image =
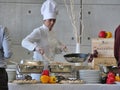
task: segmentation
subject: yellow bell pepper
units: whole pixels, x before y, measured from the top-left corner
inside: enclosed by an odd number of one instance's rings
[[[116,74],[115,79],[115,81],[120,81],[120,78],[119,74]]]
[[[50,76],[49,83],[56,83],[57,80],[55,76]]]

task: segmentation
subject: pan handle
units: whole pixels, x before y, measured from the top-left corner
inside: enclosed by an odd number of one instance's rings
[[[90,56],[91,54],[89,52],[87,57],[86,57],[84,62],[83,63],[84,66],[87,66],[89,61]]]

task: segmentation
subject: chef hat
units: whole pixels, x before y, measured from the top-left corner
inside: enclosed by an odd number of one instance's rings
[[[41,8],[41,13],[43,16],[43,20],[50,19],[56,19],[56,17],[58,13],[57,7],[57,3],[53,0],[46,0],[43,4]]]

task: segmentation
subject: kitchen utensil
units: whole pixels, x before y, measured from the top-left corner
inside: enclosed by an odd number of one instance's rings
[[[43,69],[43,66],[41,65],[28,65],[20,64],[18,67],[18,72],[21,73],[41,73]]]
[[[106,66],[109,72],[111,72],[109,71],[116,73],[114,74],[120,73],[120,71],[119,67],[115,66]]]
[[[42,65],[43,63],[43,61],[39,61],[31,60],[22,60],[21,59],[20,64],[29,65]]]
[[[68,54],[64,55],[64,57],[68,62],[73,63],[82,62],[86,61],[86,60],[90,54],[78,53],[70,53],[72,54]]]
[[[10,60],[8,61],[13,64],[18,65],[18,63],[14,61]]]
[[[102,64],[100,64],[99,67],[101,72],[106,73],[108,73],[108,70],[106,66]]]
[[[66,65],[58,64],[60,65],[56,64],[52,65],[50,63],[50,71],[54,73],[70,73],[72,70],[72,65]]]
[[[17,69],[19,73],[38,73],[42,72],[43,68],[44,68],[43,61],[39,61],[29,60],[22,60],[22,63],[21,63],[17,65]]]
[[[99,67],[101,72],[107,73],[111,71],[115,73],[118,73],[119,72],[119,68],[116,66],[107,66],[100,64]]]

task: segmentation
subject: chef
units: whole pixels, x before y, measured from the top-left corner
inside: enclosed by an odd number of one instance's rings
[[[43,17],[43,25],[39,27],[34,29],[33,32],[31,32],[28,36],[23,39],[21,45],[22,43],[22,46],[30,51],[33,51],[34,54],[33,57],[34,60],[42,60],[46,58],[43,58],[43,56],[47,57],[46,60],[48,57],[52,57],[52,54],[50,53],[57,53],[59,50],[59,52],[63,50],[65,50],[66,46],[56,39],[55,34],[54,36],[54,32],[52,32],[52,29],[56,21],[56,18],[58,14],[57,3],[53,0],[46,0],[43,4],[41,8],[41,13]],[[51,60],[53,59],[48,58]]]
[[[33,32],[31,32],[28,36],[23,39],[21,45],[22,43],[22,46],[30,51],[33,51],[34,54],[33,57],[34,60],[40,60],[40,61],[44,60],[49,61],[49,60],[53,60],[54,54],[60,53],[62,51],[66,49],[66,46],[60,42],[55,38],[53,33],[52,30],[53,27],[56,21],[56,16],[57,18],[58,12],[57,3],[53,0],[46,0],[43,4],[41,8],[41,13],[43,17],[43,25],[39,27],[34,29]]]
[[[32,32],[22,40],[22,46],[30,51],[31,51],[35,54],[33,54],[33,59],[36,60],[40,61],[44,61],[44,69],[47,69],[48,67],[48,63],[52,61],[53,59],[54,61],[54,55],[57,54],[61,53],[61,51],[66,50],[66,46],[60,42],[61,41],[56,40],[56,38],[53,32],[52,33],[52,29],[56,21],[56,18],[58,14],[58,11],[56,2],[52,0],[46,0],[43,4],[41,8],[41,13],[43,17],[43,25],[39,27],[34,29],[33,32]],[[32,73],[32,75],[31,73],[32,79],[40,80],[39,77],[40,79],[40,74],[36,74]]]

